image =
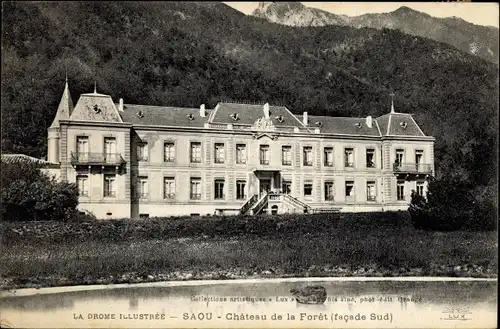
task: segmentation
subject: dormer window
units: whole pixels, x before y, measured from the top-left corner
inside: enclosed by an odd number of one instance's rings
[[[194,119],[193,113],[192,115],[191,113],[187,115],[188,120],[193,121],[191,120],[195,120]]]
[[[354,125],[358,128],[362,128],[362,124],[358,122],[359,123],[357,123]]]
[[[408,122],[404,121],[400,123],[400,126],[404,129],[408,128],[407,127],[407,123]]]
[[[144,116],[143,112],[142,111],[138,111],[136,115],[140,118],[143,118]]]
[[[96,103],[93,107],[94,112],[96,113],[100,113],[101,111],[101,110]]]
[[[238,113],[234,113],[230,115],[231,118],[236,121],[237,119],[238,121],[239,117]]]
[[[283,119],[282,115],[278,115],[280,116],[276,116],[275,119],[280,123],[282,123],[284,121],[284,117]]]
[[[318,121],[314,123],[317,125],[315,126],[322,127],[323,123],[324,122]]]

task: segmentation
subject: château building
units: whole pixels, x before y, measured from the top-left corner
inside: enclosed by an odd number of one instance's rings
[[[124,104],[122,98],[116,104],[110,96],[95,92],[81,95],[74,107],[67,82],[55,117],[48,131],[48,161],[56,166],[49,169],[60,179],[78,184],[80,210],[91,212],[99,218],[144,218],[157,216],[277,213],[295,212],[370,211],[406,210],[413,190],[421,194],[425,193],[428,176],[434,172],[434,138],[425,135],[410,114],[395,112],[393,103],[389,113],[376,118],[331,117],[293,114],[284,106],[261,105],[220,102],[212,109],[157,106]]]

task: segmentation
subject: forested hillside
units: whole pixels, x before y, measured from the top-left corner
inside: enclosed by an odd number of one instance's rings
[[[426,134],[436,136],[436,163],[439,174],[459,174],[462,178],[475,184],[490,184],[496,181],[496,144],[498,128],[498,66],[445,44],[391,30],[360,29],[333,26],[300,28],[283,26],[245,15],[221,3],[140,2],[3,2],[2,59],[2,152],[22,152],[37,157],[46,155],[46,129],[53,119],[64,85],[66,66],[74,103],[82,92],[91,92],[96,78],[98,92],[109,94],[116,100],[121,97],[128,103],[185,106],[198,106],[203,102],[213,107],[220,98],[285,104],[294,113],[305,111],[318,115],[355,116],[380,115],[389,111],[389,92],[394,89],[396,111],[413,113]]]

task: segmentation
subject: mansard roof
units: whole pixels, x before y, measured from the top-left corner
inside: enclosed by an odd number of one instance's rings
[[[68,120],[73,110],[73,103],[69,89],[68,82],[66,79],[65,87],[55,116],[50,128],[57,128],[60,126],[59,123],[60,120]]]
[[[70,116],[70,120],[87,121],[94,121],[117,122],[123,122],[113,101],[110,96],[94,92],[81,95],[75,107]]]
[[[209,116],[211,111],[206,109],[207,113],[205,117],[200,117],[200,109],[196,108],[186,108],[176,107],[156,106],[144,105],[124,104],[123,112],[120,112],[124,122],[128,122],[137,125],[166,126],[193,127],[203,127]]]
[[[413,118],[411,114],[403,113],[392,112],[381,116],[376,119],[379,124],[380,129],[382,136],[425,136],[425,135]]]
[[[328,134],[356,135],[371,136],[381,136],[375,119],[372,119],[372,123],[371,128],[367,126],[366,118],[346,117],[340,117],[320,116],[308,115],[308,127],[313,128],[319,127],[321,133]],[[302,120],[303,120],[303,115],[296,116]]]
[[[264,105],[229,103],[222,102],[217,104],[210,118],[210,122],[214,123],[231,124],[253,125],[259,118],[263,118],[265,115],[264,109],[265,105]],[[301,121],[295,116],[284,106],[273,106],[269,105],[269,117],[275,127],[304,127]]]

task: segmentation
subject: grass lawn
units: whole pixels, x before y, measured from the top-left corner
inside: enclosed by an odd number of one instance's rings
[[[391,222],[380,220],[370,222],[365,219],[339,218],[329,226],[322,219],[317,218],[319,227],[305,231],[292,224],[287,229],[267,234],[234,234],[226,232],[219,234],[167,234],[163,237],[158,237],[159,225],[171,227],[172,223],[167,221],[149,224],[137,221],[126,221],[94,225],[101,228],[100,234],[92,234],[97,228],[90,229],[91,233],[74,238],[50,239],[50,233],[54,236],[61,233],[48,223],[2,223],[2,247],[0,253],[0,267],[1,288],[107,283],[139,282],[169,280],[304,276],[455,276],[474,277],[497,277],[497,241],[495,232],[432,232],[413,229],[406,221]],[[93,224],[76,223],[70,225],[69,232],[83,225]],[[311,227],[315,227],[315,218],[309,218]],[[113,234],[106,234],[105,230],[113,230]],[[34,231],[39,232],[33,235],[27,234]],[[38,224],[38,231],[33,229]],[[225,219],[209,219],[215,221]]]

